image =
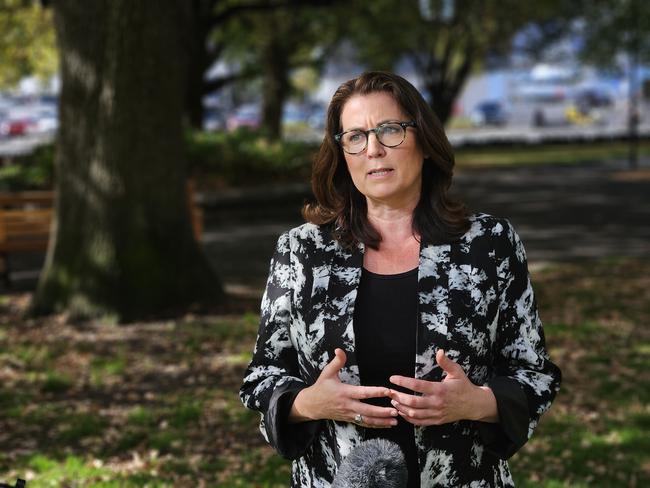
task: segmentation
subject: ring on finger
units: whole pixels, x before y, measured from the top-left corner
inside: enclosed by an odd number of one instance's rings
[[[363,416],[360,414],[356,414],[354,418],[354,423],[359,424],[363,424]]]

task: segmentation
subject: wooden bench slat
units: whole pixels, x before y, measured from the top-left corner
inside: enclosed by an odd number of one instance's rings
[[[11,206],[25,204],[32,204],[51,205],[54,200],[54,192],[50,191],[27,191],[23,192],[0,192],[0,206]]]
[[[10,285],[9,278],[7,255],[13,252],[28,251],[45,251],[48,245],[51,222],[53,217],[54,191],[26,191],[24,192],[0,192],[0,263],[4,262],[4,269],[2,273],[6,283]],[[193,232],[196,240],[200,241],[203,230],[203,213],[201,208],[194,203],[194,186],[189,180],[186,187],[188,205]]]
[[[31,240],[21,241],[6,241],[3,243],[2,250],[3,253],[23,251],[42,251],[46,249],[48,244],[48,239],[35,240]]]

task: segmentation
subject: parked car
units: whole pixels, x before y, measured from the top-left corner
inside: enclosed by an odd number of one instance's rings
[[[237,108],[234,113],[227,118],[227,128],[229,132],[238,129],[236,128],[245,127],[255,129],[259,128],[261,124],[261,111],[259,106],[254,104],[245,104]]]
[[[0,120],[0,135],[4,137],[14,137],[26,135],[32,132],[36,126],[35,118],[29,113],[21,110],[17,111],[11,111],[6,113],[6,116]]]
[[[586,88],[576,92],[575,101],[576,105],[582,109],[587,109],[603,107],[610,107],[613,103],[613,98],[605,90],[594,88]]]
[[[509,114],[502,102],[490,100],[481,102],[477,105],[471,113],[470,116],[471,121],[474,126],[484,126],[488,125],[503,126],[507,124],[509,118]]]

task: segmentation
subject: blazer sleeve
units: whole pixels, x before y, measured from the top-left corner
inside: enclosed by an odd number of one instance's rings
[[[503,459],[507,459],[520,449],[531,436],[542,414],[548,410],[558,391],[561,381],[561,371],[550,359],[546,349],[543,329],[529,276],[525,251],[521,240],[509,222],[504,220],[496,248],[497,268],[499,287],[499,305],[494,355],[496,376],[487,382],[495,394],[500,419],[499,424],[482,424],[480,431],[487,449]]]
[[[262,299],[259,329],[251,361],[247,367],[240,391],[240,399],[247,408],[260,412],[260,430],[267,442],[273,446],[280,455],[288,459],[300,457],[315,438],[319,425],[317,421],[294,424],[288,424],[288,414],[293,400],[299,391],[308,386],[299,376],[297,355],[289,336],[289,327],[292,316],[292,302],[294,274],[291,264],[290,235],[286,231],[278,240],[275,252],[271,260],[270,269],[265,291]]]

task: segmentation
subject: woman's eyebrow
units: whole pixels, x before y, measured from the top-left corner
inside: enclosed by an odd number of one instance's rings
[[[393,118],[389,118],[391,119],[385,119],[377,123],[376,127],[386,123],[397,122],[401,119]],[[342,128],[342,132],[346,132],[350,131],[355,130],[365,131],[367,129],[360,127],[351,127],[353,128],[343,129]]]

